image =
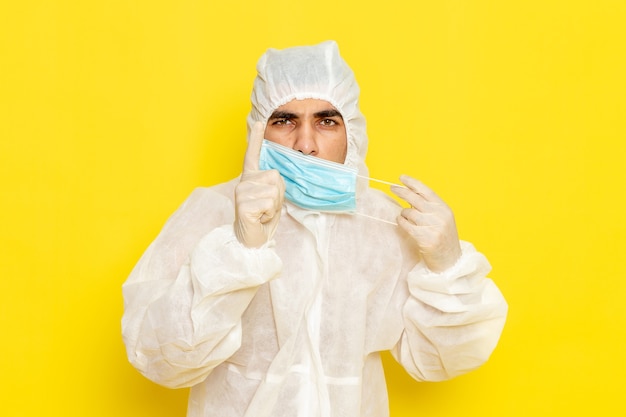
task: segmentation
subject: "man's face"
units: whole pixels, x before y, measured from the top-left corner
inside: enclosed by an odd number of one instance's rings
[[[302,100],[294,100],[276,109],[270,117],[265,130],[265,138],[271,141],[308,155],[339,163],[344,163],[347,151],[347,135],[344,120],[336,108],[326,101],[315,99],[306,99]]]

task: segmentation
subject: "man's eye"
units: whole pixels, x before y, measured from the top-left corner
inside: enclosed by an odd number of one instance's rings
[[[321,122],[322,125],[327,126],[332,126],[336,124],[336,122],[332,119],[323,119]]]
[[[275,119],[272,124],[275,125],[284,125],[289,123],[290,121],[290,119],[286,118],[281,118],[279,119]]]

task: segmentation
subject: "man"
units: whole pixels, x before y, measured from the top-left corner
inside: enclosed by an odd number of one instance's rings
[[[432,191],[410,176],[400,177],[404,185],[391,187],[410,207],[403,209],[392,199],[367,186],[365,120],[358,108],[358,88],[352,72],[341,58],[335,42],[325,42],[319,45],[268,51],[258,62],[248,123],[249,139],[241,177],[215,187],[196,189],[172,217],[143,256],[124,285],[125,309],[122,331],[130,362],[151,380],[168,387],[192,387],[187,416],[251,417],[336,416],[388,416],[385,380],[379,352],[388,350],[416,380],[441,381],[474,369],[487,360],[499,339],[508,307],[494,283],[486,277],[490,265],[469,243],[459,242],[452,212]]]

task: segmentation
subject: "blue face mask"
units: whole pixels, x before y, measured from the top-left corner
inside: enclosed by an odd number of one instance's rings
[[[259,162],[259,166],[261,170],[277,169],[285,181],[285,197],[299,207],[316,211],[354,213],[356,208],[356,188],[357,170],[344,165],[319,158],[305,155],[297,151],[264,139],[262,144]]]

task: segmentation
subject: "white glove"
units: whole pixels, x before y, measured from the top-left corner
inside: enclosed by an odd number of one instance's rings
[[[233,225],[235,234],[240,243],[250,248],[257,248],[263,245],[272,238],[275,232],[280,218],[285,189],[284,181],[277,170],[259,171],[259,159],[265,128],[263,123],[257,122],[252,129],[244,160],[243,172],[239,183],[235,189],[235,220]]]
[[[396,195],[409,203],[412,207],[403,209],[397,220],[399,226],[411,235],[418,245],[420,254],[426,265],[432,272],[441,272],[454,265],[461,256],[461,249],[453,213],[446,203],[431,190],[419,181],[403,174],[399,179],[407,188],[392,185],[391,189]]]

